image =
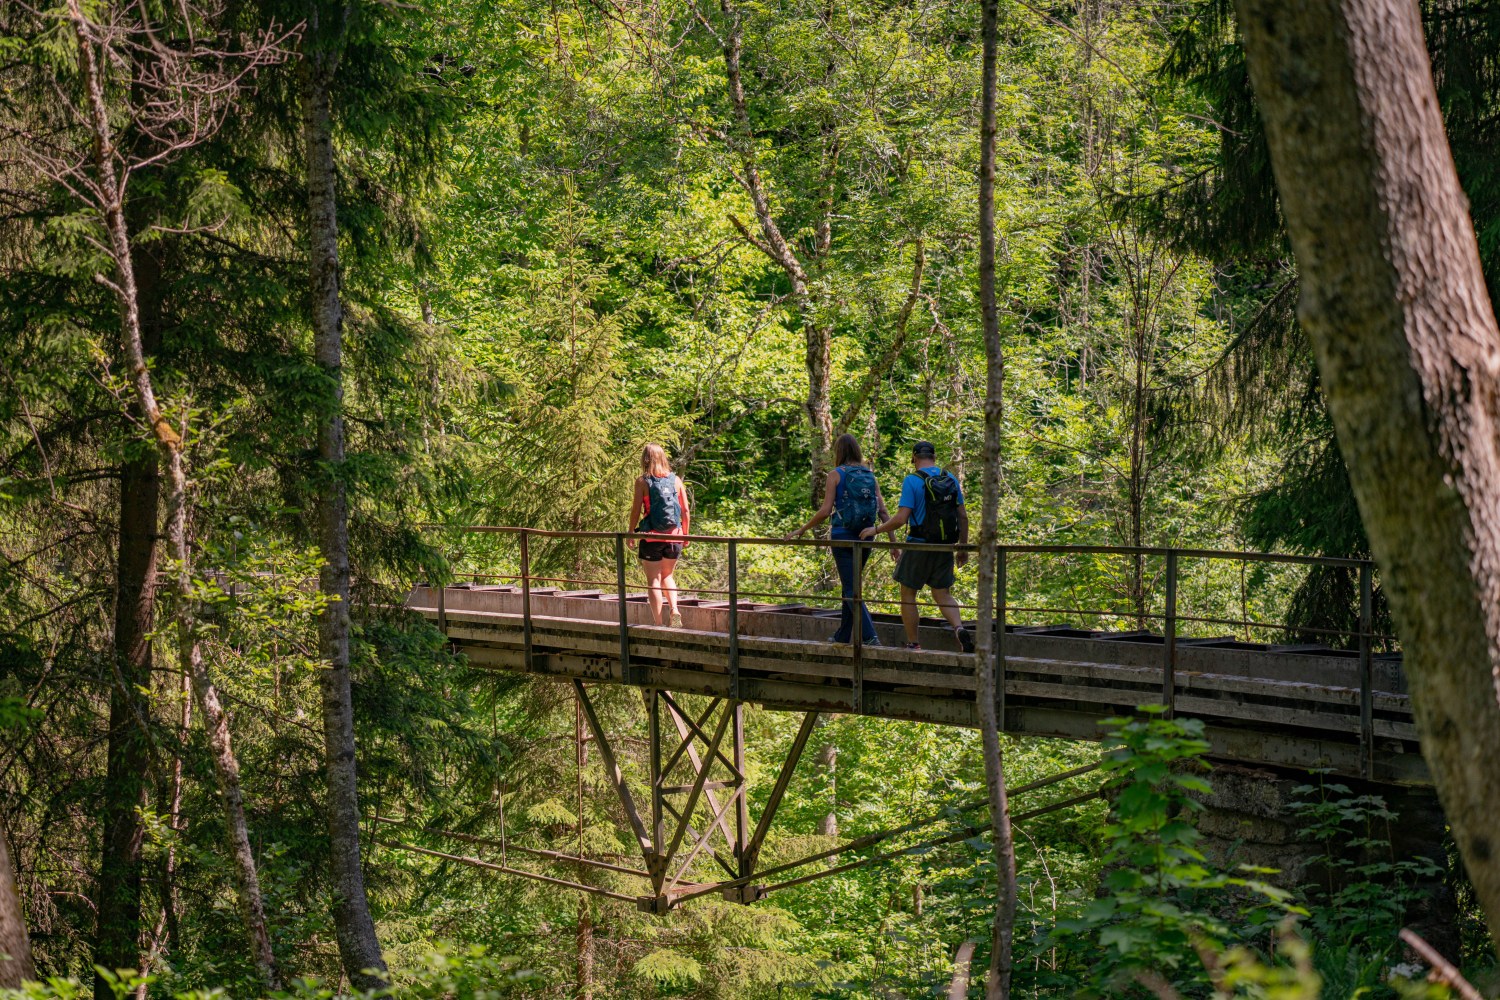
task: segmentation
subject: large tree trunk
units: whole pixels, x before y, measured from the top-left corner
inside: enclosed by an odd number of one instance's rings
[[[342,307],[340,298],[335,166],[333,149],[330,87],[335,64],[331,55],[314,53],[307,56],[304,114],[310,241],[310,277],[316,360],[327,379],[331,398],[318,427],[318,447],[323,476],[316,505],[323,565],[319,587],[328,600],[319,629],[320,657],[326,662],[321,678],[324,718],[327,815],[334,889],[334,920],[343,966],[352,984],[364,990],[381,986],[386,967],[369,909],[361,861],[357,767],[350,670],[350,567],[347,519],[348,507],[343,475],[345,452],[342,412]]]
[[[22,909],[8,840],[4,828],[0,825],[0,989],[19,989],[23,981],[35,979],[29,940]]]
[[[980,288],[986,363],[985,421],[978,562],[976,660],[977,692],[997,879],[997,896],[991,946],[991,962],[985,994],[991,1000],[1010,996],[1012,971],[1012,945],[1016,906],[1016,868],[1000,734],[1003,722],[998,713],[999,672],[995,660],[995,621],[999,500],[1001,469],[1004,367],[996,283],[996,245],[994,195],[997,121],[998,0],[984,0],[982,20],[983,50],[981,157],[979,181]]]
[[[137,448],[121,463],[109,724],[102,817],[103,845],[96,902],[97,920],[93,965],[109,970],[137,967],[140,960],[142,855],[145,831],[141,811],[146,804],[150,773],[149,705],[141,692],[149,689],[153,666],[152,645],[148,637],[153,628],[157,578],[156,564],[160,484],[158,451]],[[160,259],[150,250],[133,248],[142,353],[149,358],[155,354],[160,344],[163,300]],[[125,419],[125,433],[130,436],[141,416],[138,404]],[[102,980],[96,979],[96,995],[106,987]]]
[[[68,16],[76,32],[97,185],[108,199],[100,206],[108,249],[115,274],[106,282],[115,293],[121,316],[122,352],[136,407],[155,439],[159,462],[167,467],[169,490],[168,538],[176,565],[176,620],[181,667],[192,678],[208,728],[230,833],[240,900],[255,963],[268,987],[279,987],[266,930],[254,859],[249,846],[238,782],[238,767],[229,742],[227,725],[215,691],[203,665],[197,642],[192,558],[187,529],[187,484],[182,439],[159,405],[147,359],[142,328],[141,297],[130,230],[125,213],[125,179],[116,162],[115,137],[95,49],[94,26],[84,15],[79,0],[68,0]],[[140,861],[137,843],[132,871],[134,900],[126,918],[133,923],[136,946],[130,964],[105,968],[139,968]],[[148,723],[142,714],[131,722],[143,729]],[[135,797],[144,804],[145,783]],[[105,916],[101,909],[100,924],[103,932]]]
[[[149,709],[140,693],[149,686],[152,663],[151,633],[154,619],[159,493],[159,458],[154,450],[124,460],[121,466],[112,666],[106,772],[102,810],[102,855],[96,896],[97,924],[92,964],[110,971],[139,968],[142,867],[142,848],[145,830],[140,810],[145,807],[150,774],[150,746],[145,727]],[[155,352],[156,323],[145,326],[146,351]],[[95,995],[109,996],[107,983],[96,978]],[[151,280],[152,271],[143,269],[142,279]]]
[[[1401,635],[1420,738],[1454,837],[1487,918],[1492,940],[1500,949],[1500,767],[1500,476],[1500,335],[1483,281],[1473,229],[1447,146],[1416,5],[1410,0],[1238,0],[1240,24],[1301,281],[1300,317],[1310,336],[1350,477]]]

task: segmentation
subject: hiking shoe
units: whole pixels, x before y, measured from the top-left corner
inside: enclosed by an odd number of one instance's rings
[[[670,627],[679,629],[684,627],[682,615],[675,612],[670,615],[668,623]]]
[[[918,643],[907,642],[903,645],[903,649],[910,651],[922,651],[922,646]]]
[[[966,629],[957,627],[954,631],[964,653],[973,653],[975,650],[975,644],[972,634]]]
[[[879,636],[872,637],[863,639],[862,644],[867,647],[877,647],[882,645],[878,637]]]

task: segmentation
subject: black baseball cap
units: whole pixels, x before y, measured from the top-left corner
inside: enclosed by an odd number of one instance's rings
[[[914,457],[936,458],[936,448],[931,442],[925,441],[918,441],[912,445],[912,453]]]

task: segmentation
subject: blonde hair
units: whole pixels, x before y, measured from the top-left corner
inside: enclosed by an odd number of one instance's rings
[[[652,477],[664,477],[672,475],[672,469],[664,449],[659,444],[651,443],[644,446],[641,458],[641,465],[644,475]]]

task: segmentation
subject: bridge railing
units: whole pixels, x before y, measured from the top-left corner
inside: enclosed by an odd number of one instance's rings
[[[1396,638],[1375,628],[1376,569],[1369,560],[1198,548],[1009,543],[996,546],[997,580],[993,618],[998,624],[995,665],[1003,677],[1005,635],[1018,629],[1077,625],[1088,631],[1161,644],[1161,702],[1170,713],[1175,703],[1179,641],[1213,641],[1242,648],[1305,648],[1313,642],[1359,658],[1361,736],[1366,747],[1373,743],[1373,662],[1376,655],[1396,649]],[[503,526],[448,527],[454,579],[519,587],[529,660],[533,590],[593,590],[614,594],[618,601],[621,657],[629,658],[629,598],[645,587],[628,541],[668,541],[688,544],[676,574],[683,595],[723,601],[728,617],[730,670],[735,675],[741,611],[791,602],[836,609],[842,604],[824,550],[851,548],[855,559],[913,547],[897,541],[719,535],[658,535]],[[1289,621],[1292,594],[1310,572],[1340,574],[1351,605],[1348,625]],[[888,573],[870,572],[855,575],[853,606],[869,605],[877,621],[892,621],[899,602]],[[951,592],[965,618],[974,618],[974,559]],[[863,634],[856,621],[849,645],[857,691],[864,657]],[[919,543],[925,550],[975,555],[978,546]],[[792,581],[822,576],[826,584],[811,592]]]

